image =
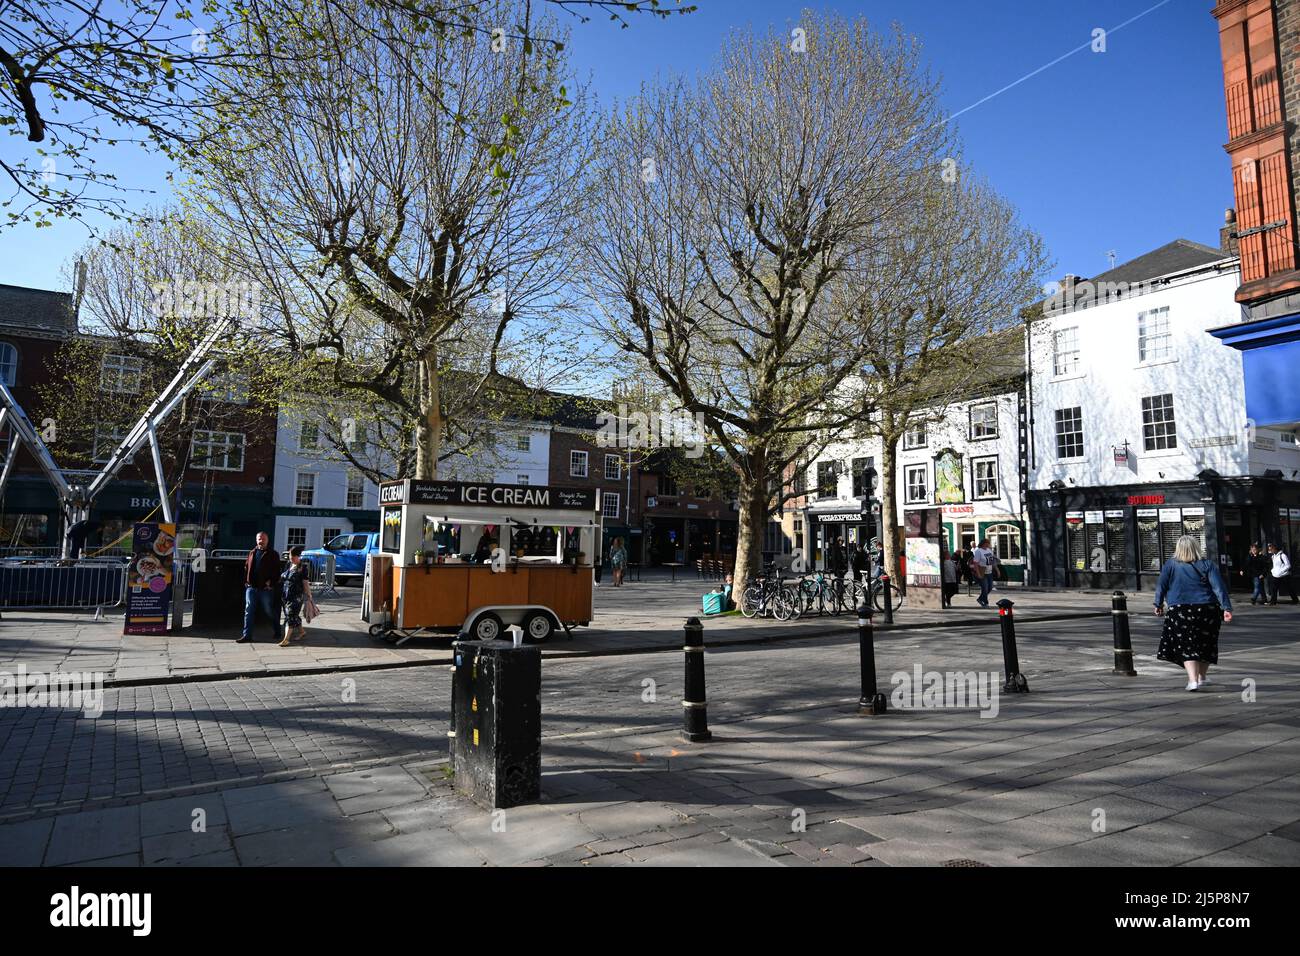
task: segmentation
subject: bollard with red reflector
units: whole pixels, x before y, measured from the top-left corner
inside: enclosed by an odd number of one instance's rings
[[[997,602],[1003,649],[1006,679],[1003,688],[1004,693],[1021,693],[1029,691],[1027,680],[1020,672],[1015,638],[1013,602],[1005,598]]]
[[[893,614],[892,599],[890,585],[890,577],[887,573],[880,576],[881,587],[883,588],[884,606],[884,620],[886,624],[894,624]]]
[[[1112,604],[1113,636],[1114,648],[1114,675],[1137,676],[1133,666],[1133,653],[1131,648],[1129,615],[1126,596],[1122,590],[1113,591]]]
[[[857,609],[860,652],[861,691],[857,714],[861,716],[873,716],[886,713],[886,697],[877,690],[877,678],[874,654],[874,638],[870,606],[865,602]]]

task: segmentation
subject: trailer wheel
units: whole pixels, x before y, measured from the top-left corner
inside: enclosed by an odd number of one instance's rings
[[[501,618],[493,612],[484,612],[476,618],[470,632],[472,639],[482,641],[494,640],[503,636],[503,624]]]
[[[549,614],[541,611],[535,611],[528,614],[523,621],[524,638],[527,643],[541,643],[550,638],[554,632],[554,624]]]

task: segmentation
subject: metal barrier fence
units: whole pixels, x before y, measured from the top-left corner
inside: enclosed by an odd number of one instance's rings
[[[313,592],[322,597],[327,592],[338,594],[336,583],[336,557],[333,553],[320,556],[303,556],[302,562],[306,569],[306,579],[319,588]]]
[[[119,559],[90,559],[69,563],[39,559],[0,559],[0,607],[30,609],[67,609],[120,606],[125,601],[129,562]]]

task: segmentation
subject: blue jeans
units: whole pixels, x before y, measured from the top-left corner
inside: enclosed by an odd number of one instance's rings
[[[266,589],[257,589],[245,586],[245,606],[242,633],[242,637],[251,638],[257,612],[260,608],[270,622],[273,629],[273,634],[278,637],[278,631],[279,627],[277,617],[274,592]]]
[[[1253,584],[1252,601],[1257,600],[1262,602],[1267,600],[1265,591],[1264,578],[1260,576],[1253,577]]]
[[[979,603],[987,605],[990,592],[992,587],[993,581],[991,573],[985,573],[979,580],[980,590]]]

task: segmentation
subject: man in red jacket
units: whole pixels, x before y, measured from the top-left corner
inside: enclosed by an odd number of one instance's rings
[[[244,643],[252,641],[252,630],[259,607],[269,620],[273,629],[273,638],[278,640],[277,592],[281,569],[280,555],[269,548],[269,536],[264,532],[259,532],[256,538],[257,547],[250,552],[246,560],[245,587],[245,608],[242,635],[236,643]]]

